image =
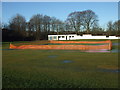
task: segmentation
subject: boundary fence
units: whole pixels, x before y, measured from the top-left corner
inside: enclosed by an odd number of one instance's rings
[[[10,44],[10,49],[35,49],[48,50],[52,50],[53,49],[58,50],[56,49],[63,50],[111,50],[112,48],[112,42],[109,40],[105,41],[49,41],[45,43],[63,43],[61,44],[68,43],[79,43],[94,44],[99,44],[103,43],[104,44],[105,42],[105,45],[24,45],[16,46],[12,44]]]

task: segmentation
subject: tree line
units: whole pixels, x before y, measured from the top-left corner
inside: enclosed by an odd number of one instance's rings
[[[46,40],[49,33],[50,34],[77,34],[81,35],[84,34],[101,35],[111,36],[110,35],[120,36],[120,20],[114,22],[110,21],[109,21],[107,25],[107,29],[106,30],[99,26],[99,22],[98,17],[92,10],[86,10],[84,11],[77,11],[70,13],[65,21],[62,21],[54,17],[46,16],[48,15],[37,14],[32,16],[29,21],[26,21],[25,17],[19,14],[17,14],[9,20],[9,24],[7,25],[3,24],[2,27],[2,37],[3,41],[15,41],[38,40]]]

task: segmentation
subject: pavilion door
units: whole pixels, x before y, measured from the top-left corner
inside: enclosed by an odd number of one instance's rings
[[[67,37],[66,35],[66,39],[67,41]]]
[[[58,41],[60,37],[61,36],[58,36]]]

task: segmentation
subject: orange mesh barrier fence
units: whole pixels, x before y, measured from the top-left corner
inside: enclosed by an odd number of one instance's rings
[[[102,41],[100,42],[96,42],[99,43],[109,43],[106,45],[95,45],[97,46],[93,45],[24,45],[16,46],[12,44],[10,44],[10,49],[40,49],[44,50],[47,49],[45,50],[49,49],[48,50],[52,49],[56,49],[69,50],[111,50],[112,45],[111,41]],[[64,41],[63,42],[59,41],[56,43],[60,42],[59,43],[61,42],[62,44]],[[91,43],[97,43],[95,42],[88,42]],[[73,40],[72,44],[74,42]],[[54,42],[49,42],[52,43]],[[68,42],[70,42],[69,40]],[[84,41],[83,43],[85,43]]]
[[[111,43],[111,41],[109,40],[105,41],[50,41],[50,43],[83,43],[90,44],[88,43],[94,44],[107,43]]]

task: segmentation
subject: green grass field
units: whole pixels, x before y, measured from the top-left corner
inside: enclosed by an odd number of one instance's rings
[[[118,88],[118,74],[120,74],[114,71],[118,68],[118,53],[91,53],[81,52],[78,50],[6,50],[9,49],[9,44],[10,42],[4,42],[2,48],[3,48],[2,53],[2,64],[3,68],[2,69],[2,82],[3,88]],[[16,45],[20,45],[20,43],[34,44],[38,43],[39,45],[39,41],[35,41],[37,42],[12,42],[12,43]],[[66,60],[72,61],[69,63],[64,63],[65,59]],[[112,40],[113,43],[117,43],[119,41],[117,40]],[[118,46],[113,46],[114,49],[118,48]]]

